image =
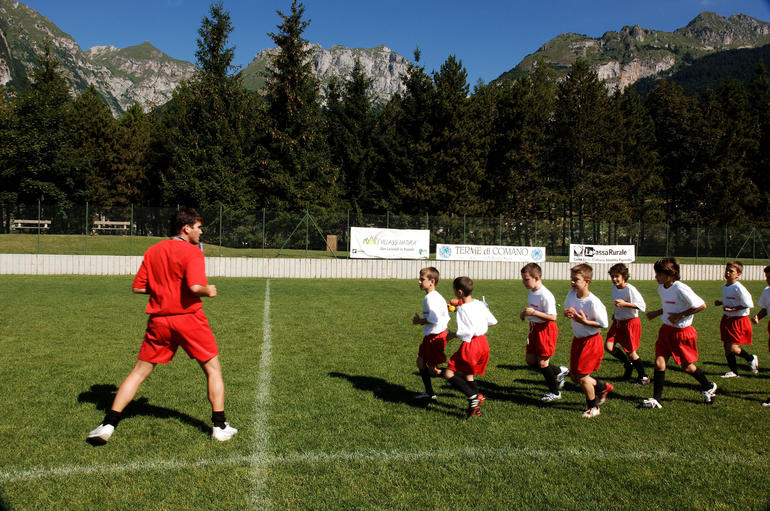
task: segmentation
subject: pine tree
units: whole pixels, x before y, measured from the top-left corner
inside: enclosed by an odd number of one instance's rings
[[[160,138],[154,146],[155,164],[166,164],[162,174],[164,189],[163,202],[199,206],[226,206],[240,210],[255,206],[256,201],[252,176],[258,145],[257,129],[260,124],[255,98],[243,88],[237,75],[231,75],[235,68],[231,65],[234,51],[227,43],[232,27],[229,14],[220,3],[210,5],[209,17],[204,17],[199,32],[197,58],[200,71],[187,83],[180,84],[175,90],[171,101],[160,116],[161,128],[154,130]]]
[[[121,116],[117,123],[115,139],[116,143],[112,164],[113,172],[113,184],[115,191],[115,205],[126,206],[133,204],[147,204],[146,190],[152,185],[149,179],[150,163],[148,156],[150,151],[151,135],[151,122],[148,116],[138,104],[134,104]]]
[[[279,32],[269,34],[279,49],[269,65],[266,76],[265,97],[267,108],[268,139],[269,155],[260,161],[258,176],[259,186],[265,189],[266,205],[283,209],[316,207],[327,208],[336,205],[340,195],[339,170],[331,164],[323,130],[321,110],[318,97],[318,83],[312,73],[307,42],[301,35],[310,23],[302,19],[305,10],[304,5],[292,0],[290,15],[277,11],[283,23],[278,26]]]

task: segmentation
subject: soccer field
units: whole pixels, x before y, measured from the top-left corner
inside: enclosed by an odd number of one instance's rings
[[[720,311],[712,302],[721,297],[721,282],[687,282],[710,306],[695,316],[700,352],[699,366],[720,386],[713,406],[704,405],[693,378],[670,364],[662,410],[638,410],[635,405],[653,392],[651,386],[635,387],[619,380],[623,366],[607,354],[597,376],[616,385],[597,418],[582,419],[585,400],[578,388],[568,382],[562,400],[544,405],[538,400],[546,390],[541,375],[526,368],[524,359],[527,325],[517,317],[528,295],[519,281],[477,281],[474,296],[485,296],[500,323],[489,331],[490,365],[478,385],[488,398],[480,418],[464,420],[465,397],[440,380],[434,381],[440,403],[425,410],[410,400],[423,387],[414,365],[422,329],[410,323],[424,296],[414,280],[308,280],[212,279],[220,294],[204,306],[219,343],[226,387],[227,419],[240,431],[229,443],[209,439],[210,413],[202,371],[181,350],[171,364],[158,368],[140,389],[108,445],[95,448],[84,441],[87,433],[101,421],[121,381],[133,365],[144,328],[146,297],[130,294],[131,277],[5,276],[0,312],[0,379],[5,410],[0,420],[0,509],[219,509],[767,509],[770,505],[770,409],[759,405],[770,393],[767,318],[755,330],[751,352],[759,355],[760,375],[752,376],[739,358],[740,379],[719,378],[727,369],[718,330]],[[652,374],[653,345],[660,321],[644,321],[641,354]],[[562,316],[554,364],[568,365],[571,328]],[[660,306],[655,283],[633,281],[652,309]],[[597,280],[590,287],[610,308],[610,282]],[[567,282],[545,281],[560,303],[569,289]],[[746,282],[756,302],[765,282]],[[437,290],[450,299],[451,281],[441,281]],[[446,348],[449,356],[459,344],[454,339]]]

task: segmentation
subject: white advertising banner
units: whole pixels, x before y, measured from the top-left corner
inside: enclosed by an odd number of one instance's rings
[[[428,259],[430,243],[430,230],[411,230],[351,227],[350,239],[350,258],[384,259]]]
[[[570,244],[570,257],[569,261],[572,263],[592,262],[607,263],[630,263],[635,261],[635,245],[610,245],[576,244]]]
[[[544,262],[546,253],[545,247],[527,247],[501,246],[442,244],[436,244],[436,260],[464,260],[487,261],[528,262]]]

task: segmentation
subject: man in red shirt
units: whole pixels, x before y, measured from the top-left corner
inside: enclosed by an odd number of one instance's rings
[[[139,387],[158,364],[169,363],[179,346],[191,357],[198,361],[207,378],[208,398],[212,407],[212,437],[220,441],[229,440],[238,431],[225,422],[224,403],[224,386],[216,341],[203,311],[201,297],[216,297],[216,286],[207,284],[204,255],[199,247],[202,219],[194,209],[178,211],[172,218],[174,237],[156,244],[147,250],[133,284],[133,293],[150,295],[146,311],[149,315],[147,327],[136,365],[122,383],[103,422],[87,436],[91,443],[103,444],[108,441],[119,421],[123,410],[133,399]]]

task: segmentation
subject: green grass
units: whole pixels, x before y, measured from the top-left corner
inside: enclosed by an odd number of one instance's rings
[[[127,293],[131,277],[61,277],[5,276],[0,313],[1,383],[5,412],[0,419],[0,462],[0,509],[345,509],[768,509],[768,493],[768,410],[758,405],[770,392],[766,322],[755,328],[753,352],[759,354],[761,371],[755,378],[740,364],[741,378],[723,381],[718,375],[727,371],[718,335],[719,309],[713,306],[695,316],[702,369],[721,386],[714,406],[703,405],[693,379],[674,366],[668,371],[663,410],[637,410],[635,406],[653,390],[616,381],[623,371],[620,364],[607,356],[597,375],[617,385],[597,419],[583,420],[584,396],[569,383],[561,401],[542,407],[537,399],[546,391],[541,376],[523,366],[526,323],[517,318],[527,299],[520,282],[482,281],[476,284],[501,323],[490,330],[491,359],[480,386],[488,397],[482,418],[463,421],[465,398],[438,379],[439,405],[426,409],[413,406],[410,397],[423,387],[413,366],[421,331],[409,321],[423,299],[414,281],[214,279],[220,294],[204,306],[219,343],[227,391],[227,417],[240,431],[232,441],[220,445],[207,438],[210,416],[201,370],[180,351],[173,363],[158,368],[140,390],[108,446],[93,447],[84,442],[86,433],[101,420],[118,384],[133,365],[145,323],[144,298]],[[554,363],[567,364],[571,334],[567,319],[559,318],[560,335]],[[641,356],[650,363],[659,322],[644,322]],[[720,297],[721,282],[688,282],[709,303]],[[653,282],[635,282],[652,309],[660,305]],[[595,281],[591,289],[608,304],[611,284]],[[569,289],[566,282],[545,282],[561,302]],[[265,327],[269,327],[269,365],[262,368]],[[764,283],[748,282],[747,286],[757,300]],[[441,281],[438,290],[449,299],[450,282]],[[269,285],[269,315],[263,314]],[[452,340],[446,350],[450,355],[458,343]]]

